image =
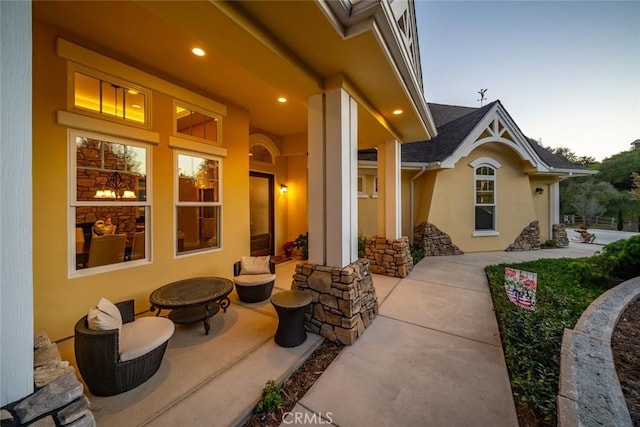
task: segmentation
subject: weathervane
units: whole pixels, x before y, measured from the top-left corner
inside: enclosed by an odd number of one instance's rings
[[[480,94],[480,99],[476,100],[481,102],[481,108],[483,105],[483,103],[485,99],[485,94],[488,89],[479,89],[481,90],[477,92]]]

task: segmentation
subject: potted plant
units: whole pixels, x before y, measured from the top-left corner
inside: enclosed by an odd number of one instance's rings
[[[301,249],[302,255],[302,259],[307,261],[308,257],[308,232],[304,234],[300,234],[295,240],[294,243],[297,248]]]
[[[286,257],[289,258],[292,256],[292,252],[296,245],[293,241],[288,241],[283,244],[282,248],[284,252]]]

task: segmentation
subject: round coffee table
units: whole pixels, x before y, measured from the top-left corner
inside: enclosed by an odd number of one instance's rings
[[[171,311],[167,317],[175,323],[188,323],[200,321],[204,321],[205,334],[208,335],[210,330],[210,318],[218,312],[221,307],[225,313],[230,303],[228,296],[233,291],[233,282],[229,279],[218,277],[199,277],[172,282],[153,291],[149,298],[151,305],[150,311],[158,310],[155,316],[159,316],[162,309],[170,309]]]

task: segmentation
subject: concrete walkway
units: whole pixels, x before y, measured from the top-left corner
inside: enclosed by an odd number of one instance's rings
[[[296,414],[300,419],[315,420],[320,416],[335,426],[517,426],[518,422],[484,267],[491,264],[526,261],[534,259],[589,256],[601,248],[594,245],[571,243],[569,248],[523,252],[493,252],[426,258],[416,265],[410,275],[403,279],[375,276],[374,280],[380,303],[380,314],[354,345],[346,347],[298,404],[282,425],[290,425]]]

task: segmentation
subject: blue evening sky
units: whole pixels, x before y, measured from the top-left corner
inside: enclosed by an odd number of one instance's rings
[[[499,99],[525,135],[541,141],[544,146],[568,147],[578,155],[592,156],[599,160],[630,148],[631,142],[640,138],[640,1],[445,1],[415,0],[425,96],[428,102],[479,107],[479,89],[488,89],[485,96],[489,102]]]

